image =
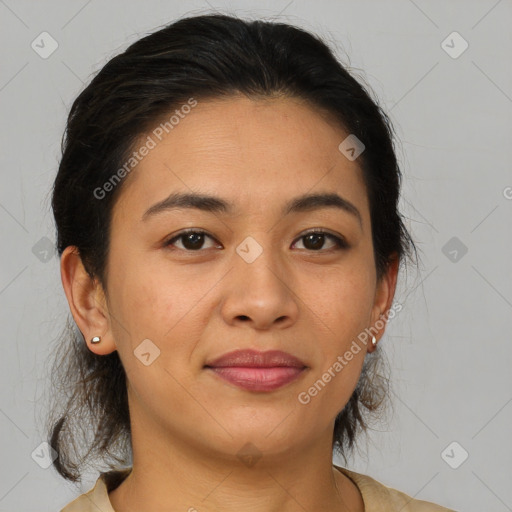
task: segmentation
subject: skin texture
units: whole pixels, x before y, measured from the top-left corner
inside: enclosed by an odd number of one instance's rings
[[[337,148],[348,134],[306,103],[294,98],[255,100],[240,96],[201,102],[133,169],[114,208],[106,290],[88,277],[73,246],[63,251],[60,274],[71,311],[91,350],[101,356],[117,349],[127,374],[133,450],[133,472],[109,495],[116,512],[177,510],[279,512],[303,510],[363,511],[362,499],[354,483],[332,467],[332,435],[335,418],[348,401],[358,381],[364,358],[371,345],[365,347],[305,406],[296,396],[311,387],[364,330],[372,326],[391,306],[396,284],[397,260],[378,283],[376,276],[367,193],[357,161],[349,161]],[[302,359],[308,367],[298,379],[272,392],[250,392],[225,382],[204,368],[206,361],[239,348],[284,350]],[[189,209],[170,210],[141,221],[144,211],[173,192],[209,193],[235,203],[234,215]],[[355,216],[333,207],[282,216],[283,203],[301,194],[333,191],[357,206],[362,218],[362,226]],[[343,236],[351,247],[340,250],[328,236],[318,249],[302,235],[309,228],[318,228]],[[186,228],[202,229],[209,234],[194,252],[182,237],[166,248],[165,242]],[[158,357],[146,367],[133,352],[147,338],[161,351]],[[249,264],[235,250],[250,235],[264,251]],[[247,443],[260,458],[255,465],[245,464],[237,455]],[[102,336],[99,345],[89,344],[94,335]],[[385,326],[375,337],[381,339]]]

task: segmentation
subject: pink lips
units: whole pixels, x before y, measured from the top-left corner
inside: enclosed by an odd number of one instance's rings
[[[283,386],[299,377],[306,368],[305,364],[299,359],[285,352],[275,350],[264,352],[260,352],[253,350],[238,350],[224,355],[205,365],[205,367],[212,370],[218,376],[241,388],[256,391],[271,391]]]

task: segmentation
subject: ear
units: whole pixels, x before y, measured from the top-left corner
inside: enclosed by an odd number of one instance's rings
[[[116,348],[109,322],[108,309],[103,289],[97,280],[91,278],[85,269],[78,250],[75,246],[67,246],[62,254],[60,265],[62,283],[72,315],[78,327],[83,335],[90,350],[99,355],[105,355],[113,352]],[[101,342],[97,344],[91,344],[90,339],[95,336],[101,336]]]
[[[385,273],[377,283],[373,307],[371,317],[371,324],[370,328],[377,341],[381,339],[385,331],[388,318],[388,312],[391,307],[395,293],[399,266],[399,260],[398,256],[395,252],[391,258]],[[371,352],[375,349],[370,342],[368,345],[368,351]]]

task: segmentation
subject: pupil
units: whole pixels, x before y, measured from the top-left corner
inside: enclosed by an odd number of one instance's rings
[[[201,234],[195,233],[192,233],[185,235],[185,241],[184,246],[191,249],[193,249],[200,248],[202,244],[202,239],[203,235]],[[187,244],[189,244],[189,246],[187,247]]]
[[[314,241],[311,248],[315,249],[319,249],[322,248],[324,235],[318,234],[311,234],[306,236],[306,240]]]
[[[184,236],[184,246],[190,249],[197,249],[202,246],[203,238],[203,234],[199,233],[191,233]],[[324,235],[320,234],[310,234],[305,236],[306,243],[305,245],[312,249],[321,249],[323,245],[324,239]]]

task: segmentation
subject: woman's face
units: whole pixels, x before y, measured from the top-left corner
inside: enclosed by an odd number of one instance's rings
[[[351,161],[337,148],[348,135],[297,99],[249,100],[243,96],[200,102],[168,132],[147,132],[140,145],[150,136],[156,144],[131,172],[114,208],[108,264],[108,326],[103,343],[118,351],[127,374],[131,419],[155,437],[235,456],[248,441],[267,457],[320,442],[331,444],[334,419],[349,399],[357,383],[367,349],[365,344],[323,387],[306,402],[305,394],[350,348],[354,340],[389,308],[395,288],[393,271],[378,284],[376,278],[368,199],[358,160]],[[281,350],[303,361],[305,370],[258,370],[269,379],[275,374],[293,375],[295,379],[268,389],[242,387],[220,376],[222,371],[204,367],[209,362],[236,349]],[[162,208],[148,209],[175,194],[211,195],[216,201]],[[287,211],[287,207],[303,196],[337,194],[350,208],[303,200]],[[246,378],[249,370],[224,370],[224,374]],[[327,233],[323,236],[305,236],[311,228]],[[190,236],[178,236],[186,230],[205,232]]]

